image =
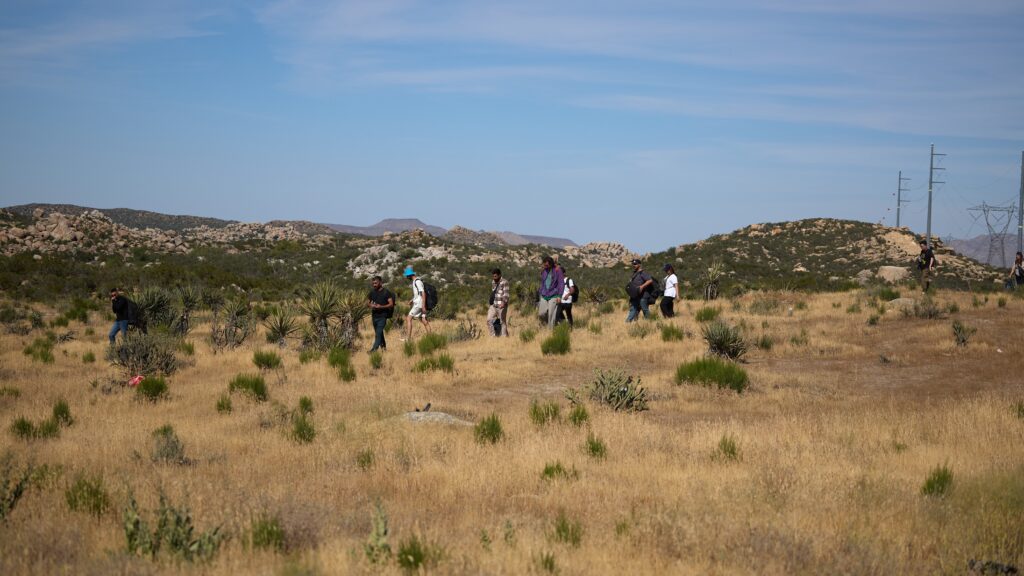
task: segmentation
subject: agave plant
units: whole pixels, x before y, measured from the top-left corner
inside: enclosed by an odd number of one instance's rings
[[[172,296],[168,291],[158,286],[145,286],[132,296],[139,309],[141,316],[141,324],[149,326],[168,326],[172,323],[174,316],[174,308]]]
[[[712,261],[708,267],[701,275],[701,280],[704,286],[704,300],[715,300],[718,295],[720,280],[725,272],[725,265],[718,259]]]
[[[295,317],[290,309],[281,307],[274,310],[267,318],[263,324],[267,331],[266,336],[268,342],[275,343],[282,347],[285,346],[287,338],[293,335],[299,331],[299,327]]]
[[[341,312],[340,302],[341,298],[341,290],[333,281],[319,281],[307,290],[299,305],[301,310],[308,318],[311,325],[317,330],[326,331],[332,321],[340,316]]]
[[[191,328],[191,315],[199,306],[203,299],[202,291],[196,286],[192,284],[178,287],[177,291],[178,303],[176,318],[172,327],[175,334],[181,336],[187,335]]]
[[[702,327],[702,336],[707,343],[709,353],[718,356],[734,360],[738,360],[747,352],[748,346],[742,335],[740,328],[731,326],[721,320],[716,320]]]

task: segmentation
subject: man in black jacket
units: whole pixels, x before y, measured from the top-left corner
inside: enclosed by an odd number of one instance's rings
[[[109,333],[109,341],[112,346],[115,342],[118,332],[123,332],[125,336],[127,335],[131,305],[129,300],[115,288],[110,289],[110,298],[112,306],[112,310],[115,315],[115,321]]]
[[[371,318],[375,333],[375,340],[368,352],[372,353],[379,349],[386,352],[385,330],[387,321],[394,313],[395,297],[389,290],[384,287],[380,276],[373,276],[371,284],[372,288],[368,295],[368,305],[371,310]]]

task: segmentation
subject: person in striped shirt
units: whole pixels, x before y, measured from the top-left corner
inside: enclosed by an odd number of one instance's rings
[[[510,291],[508,280],[503,278],[500,268],[494,268],[492,271],[492,292],[490,297],[487,318],[487,324],[492,336],[508,336],[507,323],[507,315]]]

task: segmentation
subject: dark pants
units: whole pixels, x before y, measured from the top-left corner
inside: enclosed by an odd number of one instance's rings
[[[668,318],[674,317],[674,297],[663,297],[660,303],[660,307],[663,317]]]
[[[571,303],[559,303],[558,308],[558,312],[557,316],[559,321],[567,320],[572,329],[574,323],[572,313],[573,304]]]
[[[387,322],[387,317],[382,315],[380,316],[372,316],[372,322],[375,333],[375,339],[370,351],[373,351],[378,349],[382,349],[386,350],[386,342],[384,334]]]

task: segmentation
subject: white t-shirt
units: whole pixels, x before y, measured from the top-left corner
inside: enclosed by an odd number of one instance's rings
[[[424,301],[423,302],[425,288],[424,288],[422,279],[416,278],[413,282],[412,286],[413,296],[414,294],[413,303],[413,307],[423,307]]]
[[[572,304],[572,299],[571,288],[575,287],[574,281],[569,278],[565,278],[564,283],[563,293],[561,297],[561,303],[566,304]]]
[[[678,280],[676,274],[673,273],[666,277],[665,282],[664,296],[669,297],[676,298],[678,290]]]

